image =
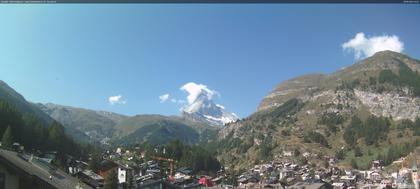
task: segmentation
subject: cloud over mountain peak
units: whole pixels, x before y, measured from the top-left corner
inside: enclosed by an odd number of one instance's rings
[[[225,107],[219,104],[214,104],[213,100],[216,96],[220,97],[220,93],[207,87],[207,86],[203,84],[199,84],[192,82],[190,82],[183,85],[180,89],[188,93],[187,100],[187,104],[181,108],[183,115],[196,121],[201,121],[209,123],[211,125],[222,125],[231,122],[236,121],[237,117],[234,113],[226,112]]]
[[[389,35],[371,36],[366,37],[364,33],[360,32],[361,33],[357,33],[355,37],[344,43],[342,45],[343,50],[349,50],[355,53],[355,59],[360,59],[372,56],[374,53],[381,51],[389,50],[397,52],[402,52],[404,48],[404,43],[400,40],[398,36],[394,35]]]

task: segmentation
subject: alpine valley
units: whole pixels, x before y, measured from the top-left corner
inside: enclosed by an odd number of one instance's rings
[[[183,108],[181,116],[145,115],[128,116],[110,112],[85,109],[48,103],[44,104],[27,102],[23,97],[3,82],[0,83],[0,98],[14,105],[20,112],[34,114],[46,123],[57,121],[65,128],[65,132],[76,140],[105,145],[124,145],[141,143],[164,144],[177,139],[187,145],[202,144],[217,155],[222,164],[235,170],[240,170],[262,162],[274,160],[291,156],[301,161],[310,161],[322,167],[324,156],[336,157],[344,165],[349,165],[351,160],[356,160],[359,167],[369,167],[371,161],[381,156],[388,164],[411,151],[420,143],[420,79],[420,62],[403,54],[390,51],[382,51],[353,65],[330,74],[313,74],[301,76],[282,82],[262,100],[255,113],[245,118],[239,120],[234,113],[227,112],[223,106],[214,103],[205,91],[192,102],[189,107]],[[408,149],[390,151],[399,146],[406,146]]]

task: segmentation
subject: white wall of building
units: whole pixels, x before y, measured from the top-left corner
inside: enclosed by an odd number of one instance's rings
[[[119,167],[118,170],[118,179],[119,183],[124,183],[128,180],[126,179],[127,177],[127,171],[125,169],[121,169],[121,167]]]

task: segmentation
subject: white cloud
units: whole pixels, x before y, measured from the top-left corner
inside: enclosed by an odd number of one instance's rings
[[[205,97],[209,100],[213,99],[214,96],[217,95],[219,96],[219,93],[217,91],[209,89],[206,85],[194,83],[195,82],[189,82],[182,86],[180,89],[185,91],[189,94],[187,97],[188,104],[191,104],[195,102],[197,98],[201,96]]]
[[[371,56],[377,52],[387,50],[398,52],[402,52],[404,48],[404,42],[400,41],[398,36],[394,35],[390,35],[372,36],[366,38],[364,33],[360,32],[362,33],[357,33],[355,37],[344,43],[342,45],[343,50],[347,50],[355,52],[355,59],[359,59]]]
[[[121,104],[126,104],[126,100],[125,102],[122,98],[122,95],[117,95],[115,96],[110,96],[108,99],[108,101],[110,105]]]
[[[170,94],[164,94],[159,96],[160,103],[169,102],[177,104],[185,104],[186,102],[185,100],[174,98],[172,96],[172,99]]]
[[[169,99],[170,95],[168,94],[164,94],[159,96],[160,103],[163,103]]]
[[[187,102],[184,100],[177,100],[178,105],[179,104],[183,104]]]

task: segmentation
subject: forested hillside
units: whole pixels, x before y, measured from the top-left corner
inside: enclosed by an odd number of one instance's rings
[[[66,156],[69,155],[79,158],[88,156],[90,149],[89,145],[83,146],[74,141],[72,138],[65,134],[64,128],[60,123],[53,121],[50,123],[46,123],[33,114],[27,113],[23,113],[17,110],[18,109],[4,99],[0,99],[0,136],[2,136],[2,147],[7,148],[11,148],[14,142],[16,142],[23,146],[25,151],[34,152],[34,153],[50,151],[58,151],[59,159],[56,163],[59,165],[64,162]]]

